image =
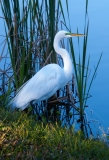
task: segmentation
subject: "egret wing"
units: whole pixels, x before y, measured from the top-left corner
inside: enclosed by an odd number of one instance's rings
[[[21,108],[28,104],[30,101],[34,100],[38,101],[46,99],[53,95],[56,91],[64,85],[65,81],[64,73],[62,68],[56,64],[49,64],[43,68],[37,73],[25,84],[19,89],[16,96],[13,100],[13,103],[15,103],[15,106],[19,108]]]

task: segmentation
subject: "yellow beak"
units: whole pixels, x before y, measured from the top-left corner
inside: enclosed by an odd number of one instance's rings
[[[71,36],[87,36],[84,34],[79,34],[71,33]]]

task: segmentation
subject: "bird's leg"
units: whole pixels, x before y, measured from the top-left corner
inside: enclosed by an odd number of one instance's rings
[[[40,121],[42,121],[42,116],[40,116],[40,110],[41,109],[37,108],[41,106],[38,106],[38,103],[34,104],[36,105],[35,112],[35,114],[39,117],[37,119]]]
[[[57,90],[57,98],[58,98],[60,94],[60,90]]]

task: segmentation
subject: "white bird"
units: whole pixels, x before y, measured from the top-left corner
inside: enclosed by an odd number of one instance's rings
[[[64,38],[68,38],[74,36],[84,36],[84,34],[76,34],[70,33],[66,31],[62,30],[63,31],[59,31],[55,36],[54,41],[54,46],[55,52],[62,56],[62,60],[63,58],[64,67],[62,68],[57,64],[49,64],[44,67],[35,74],[32,78],[19,88],[15,97],[11,100],[10,104],[22,110],[23,110],[26,108],[27,108],[31,101],[36,100],[34,101],[38,102],[42,100],[45,100],[49,98],[53,95],[54,95],[56,91],[67,84],[71,79],[73,70],[72,61],[69,54],[66,49],[60,48],[59,44],[60,40]]]

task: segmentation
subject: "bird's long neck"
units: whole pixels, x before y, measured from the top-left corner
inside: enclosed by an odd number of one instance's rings
[[[55,36],[54,43],[54,48],[56,52],[56,53],[60,54],[63,60],[64,66],[64,70],[65,76],[69,82],[70,79],[71,81],[72,73],[72,69],[73,71],[72,66],[72,62],[69,54],[65,49],[61,48],[60,49],[59,43],[62,38],[63,37],[59,38],[58,36]]]

